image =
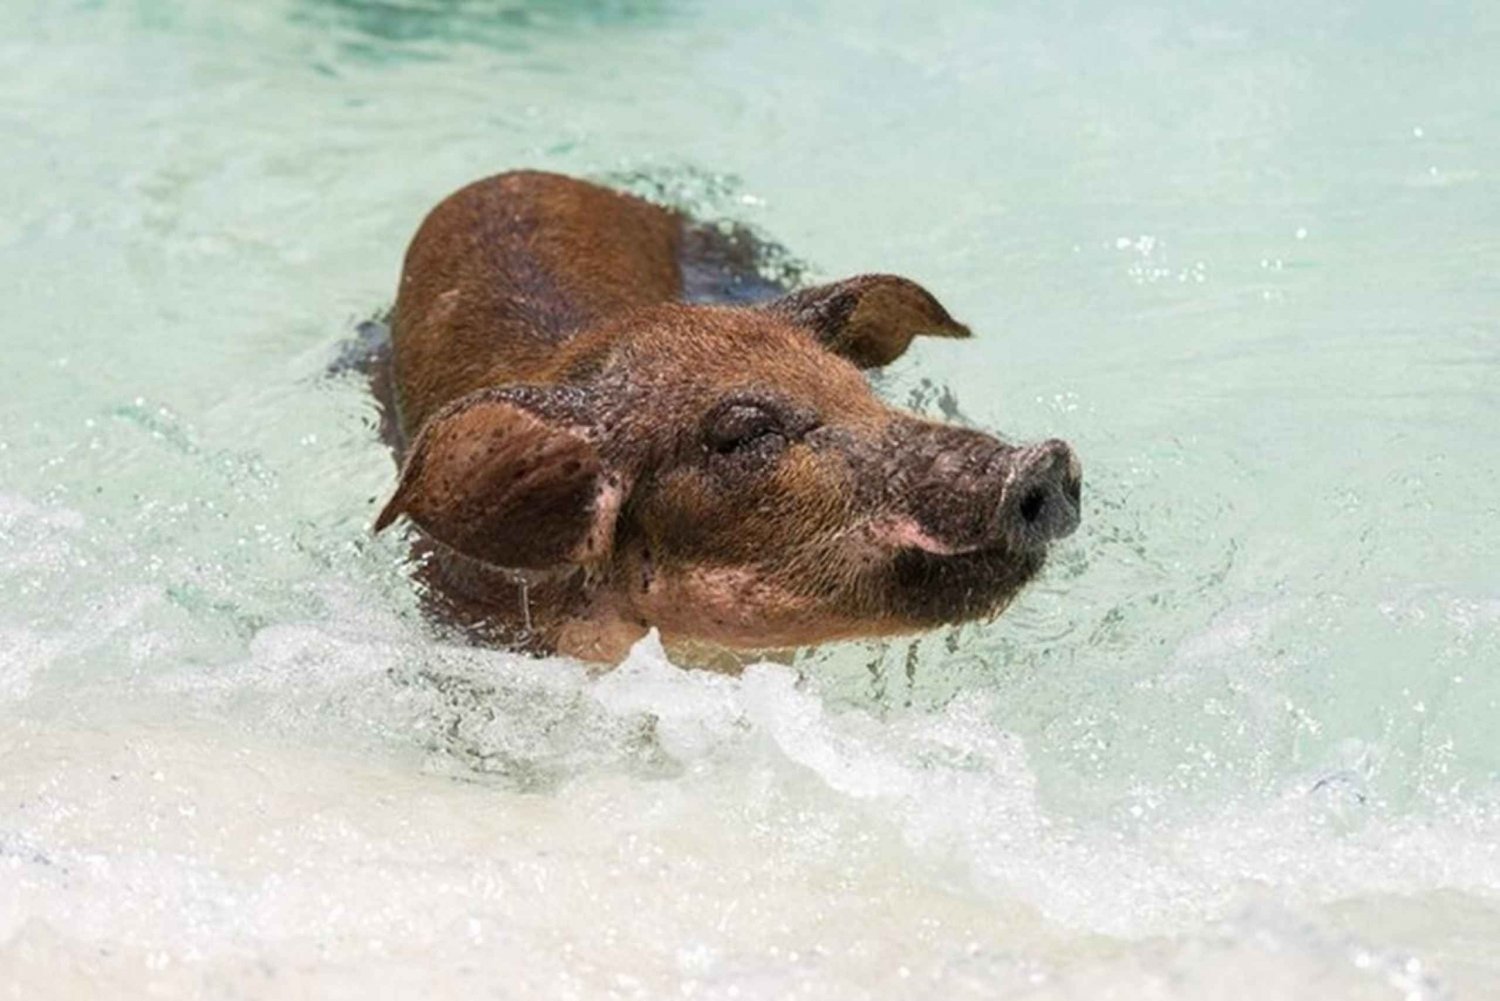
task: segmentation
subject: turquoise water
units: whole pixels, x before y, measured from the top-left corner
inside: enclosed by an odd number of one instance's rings
[[[1500,421],[1500,15],[1487,5],[872,5],[845,3],[138,2],[5,4],[0,10],[0,269],[6,288],[0,442],[0,981],[20,996],[432,996],[575,997],[1500,998]],[[999,622],[897,643],[828,648],[733,679],[677,670],[648,642],[615,674],[442,644],[423,627],[403,571],[401,542],[366,530],[393,477],[363,385],[324,372],[355,324],[390,304],[405,242],[430,204],[465,180],[521,164],[592,176],[758,229],[826,278],[879,268],[917,277],[977,331],[975,341],[922,343],[880,381],[888,397],[1020,437],[1066,436],[1086,464],[1085,522],[1040,582]]]

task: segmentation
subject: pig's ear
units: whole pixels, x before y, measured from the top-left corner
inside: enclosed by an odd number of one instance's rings
[[[410,449],[396,490],[373,524],[377,533],[403,514],[435,540],[466,555],[497,566],[530,569],[596,564],[608,556],[624,488],[621,477],[607,468],[592,438],[588,423],[569,397],[546,389],[482,390],[452,403],[427,421]]]
[[[968,337],[969,329],[955,320],[929,292],[913,281],[894,275],[863,275],[794,292],[761,306],[811,331],[829,349],[862,368],[880,367],[900,357],[914,337],[921,334],[949,337]]]

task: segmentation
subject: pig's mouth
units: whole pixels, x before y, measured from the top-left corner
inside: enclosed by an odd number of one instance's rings
[[[912,548],[897,550],[888,564],[887,600],[892,614],[922,628],[998,615],[1016,594],[1039,573],[1045,562],[1046,546],[1017,549],[1003,545],[952,553],[938,553]]]

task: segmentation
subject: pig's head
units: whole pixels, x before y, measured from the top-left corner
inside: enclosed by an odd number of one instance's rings
[[[552,369],[532,385],[488,388],[455,401],[428,421],[412,445],[398,489],[377,522],[377,529],[404,513],[436,541],[486,563],[524,569],[581,568],[595,593],[631,623],[657,626],[669,638],[751,649],[805,645],[839,638],[907,632],[997,614],[1042,565],[1049,543],[1072,532],[1078,521],[1081,473],[1072,449],[1059,440],[1019,448],[974,430],[931,422],[892,408],[876,397],[860,370],[898,357],[915,333],[967,334],[924,289],[893,276],[866,276],[797,293],[755,309],[669,304],[621,315],[561,346]]]

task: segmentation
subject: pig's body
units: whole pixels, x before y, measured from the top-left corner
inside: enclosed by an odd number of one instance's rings
[[[973,430],[931,423],[894,410],[876,398],[859,370],[894,360],[916,334],[967,335],[930,294],[903,278],[867,275],[746,306],[683,303],[683,279],[708,237],[682,216],[627,195],[557,175],[521,171],[478,182],[445,199],[425,220],[408,251],[393,321],[394,371],[400,428],[410,445],[401,482],[376,528],[405,513],[435,542],[423,576],[436,601],[464,623],[506,643],[611,661],[654,625],[669,643],[744,650],[782,648],[856,636],[900,633],[996,613],[1041,566],[1047,543],[1076,525],[1079,475],[1071,449],[1057,441],[1019,450]]]

